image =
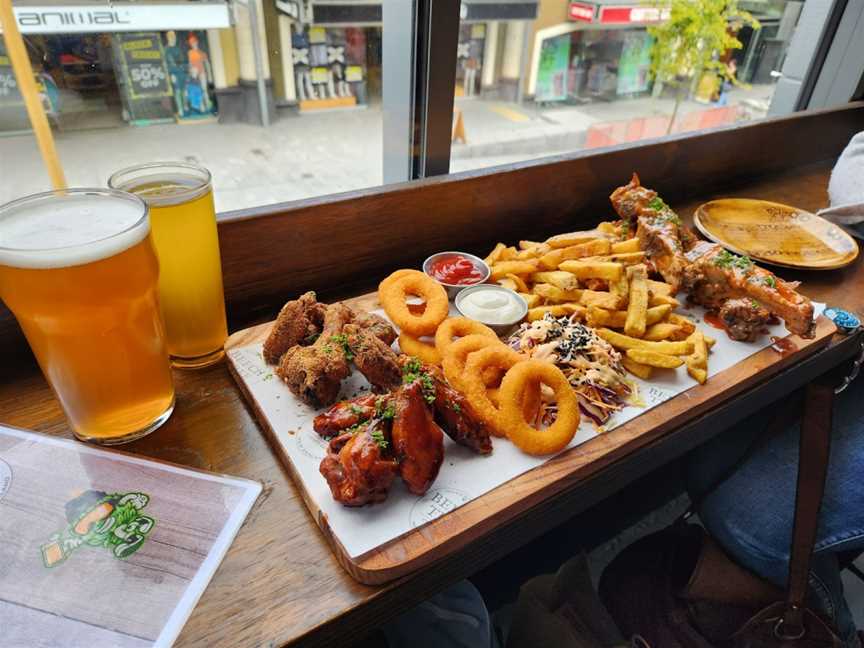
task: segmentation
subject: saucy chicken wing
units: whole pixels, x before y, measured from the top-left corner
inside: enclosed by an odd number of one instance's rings
[[[444,456],[443,433],[434,421],[425,399],[420,380],[402,386],[394,396],[395,412],[392,428],[392,440],[394,453],[399,461],[399,473],[411,493],[418,495],[425,494],[437,476]]]
[[[296,396],[313,407],[320,407],[330,405],[337,399],[342,380],[351,373],[341,335],[345,324],[351,320],[353,315],[345,305],[337,303],[327,306],[325,313],[322,332],[314,344],[306,347],[294,346],[283,355],[276,373]]]
[[[317,302],[315,292],[309,291],[297,299],[288,302],[282,307],[270,332],[263,345],[263,355],[266,362],[270,364],[278,364],[283,354],[296,345],[307,346],[313,343],[322,330],[324,315],[327,305]]]
[[[366,394],[353,399],[339,402],[315,417],[313,421],[313,428],[321,437],[328,438],[338,435],[346,429],[373,418],[376,413],[376,406],[383,397],[373,394]]]
[[[386,428],[387,422],[381,419],[374,419],[353,434],[345,433],[331,440],[328,446],[328,453],[320,464],[319,470],[327,482],[334,500],[348,506],[360,506],[385,500],[399,469],[399,465],[389,452],[388,434]]]

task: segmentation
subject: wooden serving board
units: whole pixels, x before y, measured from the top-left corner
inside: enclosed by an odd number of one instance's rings
[[[231,335],[225,345],[230,370],[276,452],[288,469],[310,512],[333,549],[340,564],[357,580],[366,584],[381,584],[415,571],[472,542],[539,503],[585,480],[626,455],[649,444],[670,431],[810,355],[827,345],[836,329],[830,320],[821,315],[817,320],[816,335],[810,341],[791,334],[788,339],[794,349],[782,355],[769,347],[710,377],[704,386],[695,386],[614,429],[566,451],[561,454],[449,512],[377,548],[352,558],[331,529],[327,517],[310,495],[288,453],[265,415],[253,389],[248,388],[229,351],[264,342],[273,322],[245,329]],[[350,306],[366,310],[379,308],[376,296],[372,294],[347,301]]]

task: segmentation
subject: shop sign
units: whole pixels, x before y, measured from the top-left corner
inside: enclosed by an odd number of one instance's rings
[[[149,5],[118,3],[110,5],[67,5],[21,6],[13,7],[20,31],[25,34],[36,34],[153,31],[223,28],[231,26],[227,3],[194,3]]]
[[[604,6],[600,8],[599,23],[606,24],[655,23],[668,20],[671,14],[670,8],[666,7],[662,8],[658,7],[634,6]]]
[[[568,9],[568,16],[570,20],[592,23],[595,15],[595,5],[587,3],[577,2],[570,2]]]

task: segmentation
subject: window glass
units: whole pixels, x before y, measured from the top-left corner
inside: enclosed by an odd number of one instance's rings
[[[73,13],[55,1],[15,0],[14,8],[69,186],[104,186],[111,173],[126,166],[158,160],[196,161],[212,171],[218,213],[381,184],[382,27],[380,2],[317,2],[286,0],[253,0],[259,27],[254,33],[248,3],[180,0],[166,4],[120,0],[110,4],[80,2]],[[50,188],[9,59],[0,41],[0,203]]]
[[[738,8],[754,16],[752,24],[744,18],[720,22],[719,35],[735,36],[741,48],[713,52],[714,69],[700,73],[684,68],[673,78],[653,77],[652,52],[659,46],[652,28],[668,24],[674,7],[690,6],[697,13],[712,3],[675,0],[658,7],[639,0],[627,3],[620,0],[539,0],[535,2],[464,0],[458,48],[451,172],[583,149],[589,149],[765,118],[769,110],[803,2],[782,0],[739,0]],[[718,66],[734,75],[735,82],[723,78]]]

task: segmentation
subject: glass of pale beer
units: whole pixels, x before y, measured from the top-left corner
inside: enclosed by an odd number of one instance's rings
[[[161,308],[166,328],[169,354],[174,365],[183,368],[203,367],[218,361],[223,355],[223,346],[227,338],[227,329],[219,247],[210,172],[194,163],[160,163],[141,164],[116,172],[109,180],[109,187],[138,195],[149,204],[153,240],[160,263],[159,291]]]
[[[147,205],[137,196],[117,191],[93,189],[72,189],[38,194],[0,206],[0,297],[15,315],[42,370],[60,402],[77,438],[103,444],[123,443],[145,436],[167,420],[174,408],[174,390],[157,296],[158,264],[151,240]]]

